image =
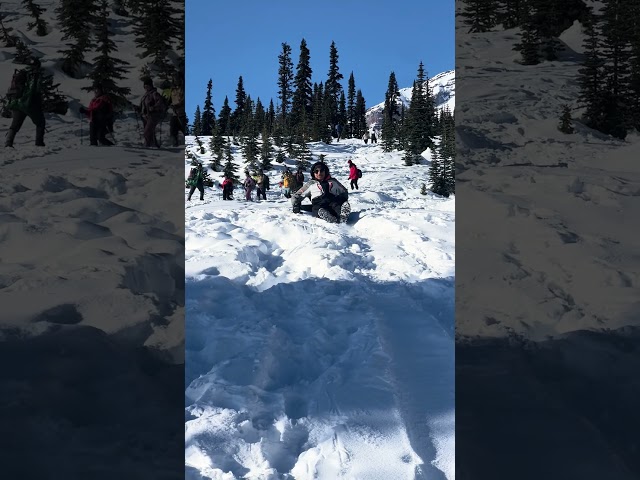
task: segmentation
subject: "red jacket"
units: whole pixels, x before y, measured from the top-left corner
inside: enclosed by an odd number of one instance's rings
[[[357,172],[357,167],[356,165],[352,163],[350,167],[350,171],[348,179],[351,180],[356,180],[358,179]]]
[[[94,112],[100,111],[104,114],[111,114],[113,111],[113,107],[108,95],[104,94],[98,97],[94,97],[89,104],[87,111],[90,121],[92,121]]]
[[[232,180],[227,178],[227,179],[224,180],[221,185],[223,189],[228,186],[231,188],[233,187],[233,182]]]

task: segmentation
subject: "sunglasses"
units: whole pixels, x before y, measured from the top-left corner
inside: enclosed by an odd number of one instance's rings
[[[315,171],[314,169],[314,174],[317,174],[322,172],[324,170],[320,169],[316,169]]]

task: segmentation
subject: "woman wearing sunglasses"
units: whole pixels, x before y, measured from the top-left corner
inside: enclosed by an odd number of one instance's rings
[[[316,162],[311,169],[311,179],[292,195],[293,213],[300,213],[301,209],[301,202],[305,197],[311,199],[311,211],[314,217],[318,217],[330,223],[346,223],[351,210],[348,200],[348,190],[339,182],[331,177],[328,166],[322,162]]]

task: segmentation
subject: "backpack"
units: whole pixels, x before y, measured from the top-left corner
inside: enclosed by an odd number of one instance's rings
[[[359,168],[355,169],[357,170],[357,178],[362,178],[362,172]]]
[[[22,95],[25,85],[26,86],[28,78],[28,74],[26,70],[19,70],[15,69],[11,81],[10,86],[6,95],[14,98],[19,97]]]

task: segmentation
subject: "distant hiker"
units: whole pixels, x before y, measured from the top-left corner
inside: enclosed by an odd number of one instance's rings
[[[260,168],[257,178],[256,182],[257,190],[257,200],[260,201],[261,195],[265,201],[266,199],[266,190],[268,189],[269,183],[268,176],[264,174],[263,170]]]
[[[222,182],[223,196],[223,200],[232,200],[233,184],[233,180],[229,177],[225,177],[224,181]]]
[[[337,124],[336,128],[337,136],[337,141],[338,143],[341,137],[342,129],[343,128],[341,124]]]
[[[371,134],[371,141],[372,145],[373,143],[377,143],[377,138],[374,130]]]
[[[29,68],[14,72],[9,90],[7,93],[8,102],[6,108],[11,111],[12,122],[6,135],[5,143],[5,147],[13,147],[15,136],[20,129],[25,119],[29,117],[36,126],[35,137],[35,146],[44,146],[45,120],[43,109],[43,99],[41,89],[41,64],[38,59],[34,59]]]
[[[190,189],[187,200],[190,201],[191,197],[197,187],[200,193],[200,200],[204,200],[204,175],[203,166],[200,162],[195,167],[191,169],[186,183],[190,186]]]
[[[282,180],[279,185],[283,187],[283,193],[286,198],[291,198],[291,194],[292,188],[295,182],[295,180],[288,167],[287,167],[284,172],[282,176]]]
[[[111,146],[114,143],[106,138],[106,134],[112,131],[113,119],[113,105],[108,95],[104,93],[103,86],[97,83],[94,87],[94,97],[87,108],[81,106],[79,110],[81,114],[89,116],[89,125],[90,145],[97,146],[99,141],[101,145]]]
[[[341,183],[331,177],[328,166],[322,162],[316,162],[311,169],[312,179],[294,193],[292,199],[293,213],[300,213],[302,200],[306,197],[310,199],[312,204],[311,209],[313,216],[321,218],[330,223],[346,223],[351,210],[348,200],[348,191]]]
[[[143,85],[145,92],[140,102],[138,110],[141,114],[144,131],[144,143],[145,147],[150,147],[155,146],[159,148],[160,146],[156,138],[155,133],[156,128],[163,118],[165,114],[165,103],[163,98],[154,86],[151,78],[147,77],[143,80]]]
[[[172,142],[172,146],[176,147],[179,145],[178,138],[178,132],[180,131],[185,137],[185,126],[187,121],[185,109],[184,75],[180,71],[173,76],[169,100],[172,115],[171,116],[169,125],[170,129],[170,135]]]
[[[362,138],[365,144],[367,144],[370,137],[369,131],[366,131],[363,136]]]
[[[249,171],[245,171],[246,177],[243,183],[243,184],[245,191],[245,197],[246,201],[252,201],[252,197],[251,192],[255,189],[256,185],[256,183],[254,179],[250,176]]]
[[[296,187],[296,188],[300,188],[305,183],[304,174],[302,167],[299,167],[295,175]]]
[[[351,190],[358,189],[359,189],[358,184],[358,170],[356,164],[351,161],[353,160],[348,160],[348,162],[350,170],[348,178],[350,180],[350,184]]]

